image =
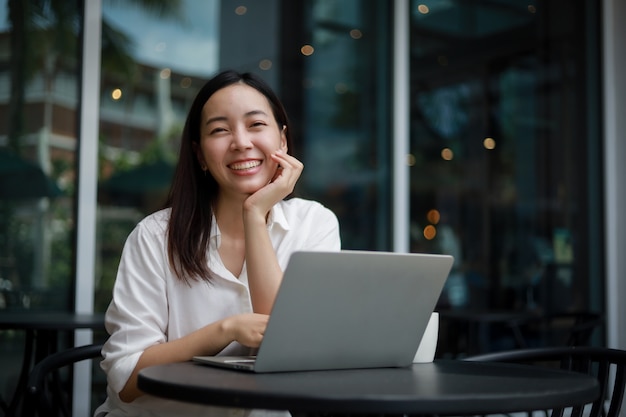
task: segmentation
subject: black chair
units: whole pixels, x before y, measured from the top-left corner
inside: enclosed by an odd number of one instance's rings
[[[561,369],[584,373],[596,376],[599,382],[601,393],[599,399],[592,404],[590,413],[583,413],[584,407],[573,407],[571,411],[571,417],[580,417],[584,416],[595,417],[619,417],[626,384],[626,351],[622,350],[599,347],[580,346],[576,347],[550,347],[523,349],[483,354],[465,358],[465,360],[472,361],[498,362],[528,364],[557,367]],[[563,416],[564,409],[552,409],[552,416]],[[608,411],[604,408],[607,400],[609,404]]]
[[[51,354],[36,364],[29,375],[22,412],[24,416],[71,416],[71,395],[69,395],[70,388],[62,389],[60,385],[59,370],[82,360],[101,358],[102,343],[70,348]]]

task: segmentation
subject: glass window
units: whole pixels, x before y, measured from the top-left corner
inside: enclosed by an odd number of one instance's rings
[[[324,203],[336,213],[340,220],[343,248],[351,249],[390,250],[390,209],[391,171],[390,164],[392,141],[390,133],[391,49],[390,3],[382,1],[305,1],[302,11],[304,22],[300,33],[296,32],[284,49],[289,57],[297,51],[301,54],[301,76],[285,91],[295,91],[301,96],[291,110],[301,129],[302,141],[298,148],[306,168],[299,190],[302,194]]]
[[[9,14],[8,2],[4,1],[0,3],[0,20],[2,24],[1,43],[3,62],[0,70],[5,90],[0,108],[0,115],[3,121],[0,125],[0,258],[0,309],[71,309],[73,251],[71,243],[74,235],[74,190],[76,138],[76,115],[78,103],[79,78],[76,58],[76,44],[70,43],[60,46],[60,40],[70,32],[74,38],[78,36],[78,13],[74,12],[68,21],[60,18],[61,9],[39,9],[39,3],[23,7],[14,6],[14,13]]]
[[[80,35],[80,11],[73,2],[61,2],[55,7],[46,7],[45,2],[1,0],[0,5],[0,272],[0,314],[26,314],[37,311],[67,311],[73,309],[75,210],[78,93],[80,80],[80,68],[76,41]],[[8,402],[14,391],[24,352],[24,332],[19,330],[0,330],[0,351],[2,374],[0,381],[0,400]],[[68,343],[64,338],[58,343]]]
[[[443,309],[506,310],[532,311],[542,314],[593,310],[602,305],[601,265],[590,256],[601,241],[602,219],[590,214],[600,212],[600,184],[589,184],[588,177],[600,178],[598,115],[599,95],[588,92],[599,90],[597,2],[578,1],[578,8],[559,1],[520,2],[516,1],[472,2],[452,1],[439,2],[411,1],[411,250],[443,252],[455,255],[456,263],[439,306]]]

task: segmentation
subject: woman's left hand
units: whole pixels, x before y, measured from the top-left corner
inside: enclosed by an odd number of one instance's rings
[[[256,211],[264,218],[274,205],[292,193],[304,167],[301,161],[281,150],[277,150],[270,156],[278,165],[275,175],[269,183],[248,197],[244,203],[244,211]]]

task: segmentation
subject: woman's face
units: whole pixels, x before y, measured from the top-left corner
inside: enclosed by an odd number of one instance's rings
[[[201,166],[209,171],[220,186],[220,196],[249,195],[260,189],[271,181],[278,167],[277,163],[270,158],[271,154],[279,149],[286,151],[287,147],[284,127],[277,124],[269,102],[265,96],[255,89],[245,84],[237,83],[226,87],[214,93],[205,104],[202,111],[199,146],[196,147],[196,153]]]

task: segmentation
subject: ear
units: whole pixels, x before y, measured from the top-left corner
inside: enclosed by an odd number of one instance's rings
[[[280,145],[280,149],[286,152],[288,150],[286,134],[287,126],[283,125],[281,132],[281,137],[280,141],[281,141]]]

